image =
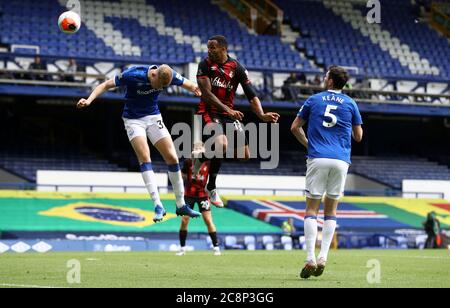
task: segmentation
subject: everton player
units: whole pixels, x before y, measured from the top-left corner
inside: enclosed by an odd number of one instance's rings
[[[336,213],[339,200],[344,191],[347,173],[351,162],[351,137],[357,142],[361,142],[363,136],[362,119],[357,105],[353,99],[341,92],[349,80],[349,76],[346,70],[337,66],[331,66],[328,71],[324,80],[327,91],[312,96],[305,102],[291,128],[292,132],[299,142],[307,148],[308,153],[306,181],[306,202],[307,206],[304,224],[307,253],[306,263],[300,274],[301,278],[307,279],[311,276],[321,276],[325,268],[330,247],[336,227]],[[318,233],[317,218],[324,193],[324,208],[325,215],[322,236],[321,250],[317,259],[315,255],[315,245]],[[302,127],[308,122],[307,137]]]
[[[170,180],[172,184],[176,198],[177,209],[176,214],[180,216],[200,217],[200,213],[192,210],[185,204],[184,195],[184,185],[177,155],[171,136],[164,123],[158,107],[158,97],[163,89],[172,85],[180,86],[192,92],[197,96],[202,96],[199,88],[191,81],[184,78],[167,65],[149,65],[131,67],[118,76],[99,85],[87,99],[82,99],[77,103],[77,108],[86,108],[98,97],[110,89],[118,87],[126,88],[125,103],[123,114],[123,120],[128,137],[138,159],[145,185],[155,206],[154,222],[163,221],[166,212],[160,199],[155,175],[153,171],[147,137],[161,154],[168,166]]]
[[[264,122],[276,123],[281,115],[271,112],[265,113],[248,77],[248,72],[239,62],[228,55],[228,44],[225,37],[218,35],[210,38],[208,42],[208,57],[198,65],[197,82],[202,93],[202,97],[198,110],[198,114],[202,115],[203,121],[206,125],[223,125],[223,132],[226,132],[226,125],[234,125],[237,134],[244,134],[243,138],[245,139],[245,133],[242,128],[241,122],[244,117],[243,113],[234,109],[234,99],[237,88],[241,85],[254,113]],[[216,189],[216,181],[222,162],[221,158],[216,155],[210,162],[210,176],[207,188],[207,192],[213,205],[223,208],[223,203]],[[227,136],[224,134],[217,137],[215,141],[216,148],[216,152],[226,153],[228,145]],[[194,174],[198,173],[202,164],[209,160],[203,156],[199,158],[194,158]],[[244,153],[245,160],[250,159],[250,152],[247,140],[246,144],[242,147],[235,149],[237,153]]]
[[[216,228],[213,222],[211,212],[211,208],[208,195],[206,191],[206,185],[208,180],[210,167],[210,162],[206,162],[202,164],[197,175],[194,175],[193,170],[193,165],[192,160],[186,160],[182,169],[182,173],[186,184],[185,199],[190,208],[194,210],[196,204],[197,204],[201,213],[202,213],[203,219],[206,225],[214,247],[214,255],[221,255],[220,248],[218,242]],[[186,216],[184,216],[181,223],[179,235],[181,250],[176,254],[179,256],[185,255],[186,251],[186,242],[188,231],[188,226],[190,218]],[[200,143],[200,150],[202,146]]]

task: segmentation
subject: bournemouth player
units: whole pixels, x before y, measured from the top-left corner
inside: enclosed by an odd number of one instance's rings
[[[198,114],[202,115],[203,121],[206,125],[219,125],[223,126],[223,132],[226,132],[226,125],[233,125],[237,134],[241,134],[246,141],[245,145],[235,149],[237,153],[243,153],[242,157],[247,161],[250,157],[250,152],[248,142],[245,138],[245,133],[242,128],[241,122],[244,117],[243,113],[234,109],[234,100],[237,88],[241,85],[253,111],[261,121],[266,122],[276,123],[280,117],[279,114],[270,112],[265,113],[248,77],[248,72],[239,62],[228,55],[228,44],[225,36],[214,36],[209,39],[208,44],[208,57],[199,64],[197,79],[202,94],[202,98],[198,110]],[[223,207],[223,203],[216,189],[216,180],[222,163],[222,159],[216,155],[210,162],[210,178],[207,187],[207,191],[212,204],[219,207]],[[216,154],[219,146],[220,153],[227,153],[228,140],[226,134],[215,137]],[[203,162],[210,161],[204,157],[194,158],[194,174],[198,173]]]
[[[191,159],[185,161],[182,172],[186,185],[185,195],[185,199],[190,208],[194,210],[196,204],[197,204],[205,222],[214,247],[214,254],[219,255],[221,254],[218,242],[216,228],[213,222],[208,194],[206,191],[206,185],[208,180],[210,168],[210,162],[203,162],[197,175],[194,175],[193,170],[193,164]],[[179,233],[180,244],[181,248],[177,255],[181,256],[186,253],[186,242],[188,231],[189,217],[185,216],[182,220]]]

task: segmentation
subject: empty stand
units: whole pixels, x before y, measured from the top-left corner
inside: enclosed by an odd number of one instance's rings
[[[426,24],[416,22],[417,17],[412,13],[413,8],[409,0],[382,1],[382,24],[368,24],[366,18],[367,11],[366,2],[329,0],[310,1],[278,0],[292,26],[296,29],[300,29],[302,37],[298,38],[296,44],[298,48],[304,50],[308,56],[315,58],[317,63],[325,65],[336,64],[347,66],[356,67],[360,73],[375,76],[390,76],[400,78],[413,78],[418,76],[449,78],[450,71],[449,67],[450,63],[448,56],[450,52],[450,46],[447,40]]]
[[[40,152],[33,152],[28,151],[24,152],[18,151],[9,151],[6,153],[0,151],[0,167],[17,175],[22,177],[31,182],[36,182],[36,174],[37,170],[59,170],[82,171],[127,171],[126,169],[118,167],[118,166],[104,159],[100,159],[93,155],[75,154],[77,152],[71,152],[74,154],[69,154],[63,151],[50,153],[50,151]]]
[[[350,169],[350,172],[362,175],[366,177],[391,186],[392,187],[398,189],[402,189],[402,180],[406,179],[429,180],[450,180],[450,170],[445,166],[439,165],[435,162],[431,162],[425,159],[414,157],[408,158],[402,157],[397,158],[381,157],[377,158],[373,157],[352,157],[353,163]]]
[[[242,25],[209,1],[193,0],[188,2],[179,0],[162,1],[150,0],[94,1],[84,1],[82,9],[83,25],[78,34],[69,36],[61,33],[56,24],[59,14],[64,11],[65,1],[49,0],[40,1],[38,6],[34,1],[28,0],[24,1],[10,1],[0,3],[0,9],[3,13],[0,19],[0,42],[10,45],[16,44],[38,46],[41,54],[46,55],[98,59],[104,61],[138,61],[181,63],[195,62],[206,54],[206,44],[210,35],[225,34],[230,39],[230,52],[238,57],[247,67],[265,69],[292,69],[317,70],[314,66],[288,44],[284,44],[279,36],[260,36],[251,33]]]

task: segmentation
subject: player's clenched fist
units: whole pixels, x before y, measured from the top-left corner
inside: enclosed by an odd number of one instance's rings
[[[244,114],[242,112],[234,110],[230,110],[229,113],[228,113],[231,118],[235,120],[242,121],[244,117]]]
[[[276,113],[268,112],[262,116],[262,120],[265,122],[273,123],[277,123],[280,117],[280,115]]]
[[[80,99],[79,102],[78,102],[76,107],[79,109],[87,107],[91,104],[91,102],[85,99]]]

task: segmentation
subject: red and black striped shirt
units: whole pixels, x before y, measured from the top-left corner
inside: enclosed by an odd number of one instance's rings
[[[247,70],[235,59],[228,57],[228,60],[223,64],[218,64],[213,62],[208,58],[201,62],[198,68],[197,79],[204,79],[209,78],[212,88],[212,93],[225,105],[234,110],[234,98],[239,84],[241,84],[248,99],[250,102],[256,95],[248,76]],[[226,114],[226,113],[218,111],[216,107],[209,104],[202,99],[199,106],[198,113],[201,114]]]
[[[185,190],[185,196],[193,198],[207,198],[208,196],[206,189],[207,182],[208,182],[210,166],[210,162],[203,163],[200,169],[199,173],[196,178],[193,175],[193,164],[192,160],[188,159],[184,163],[182,170],[182,173],[186,175]]]

